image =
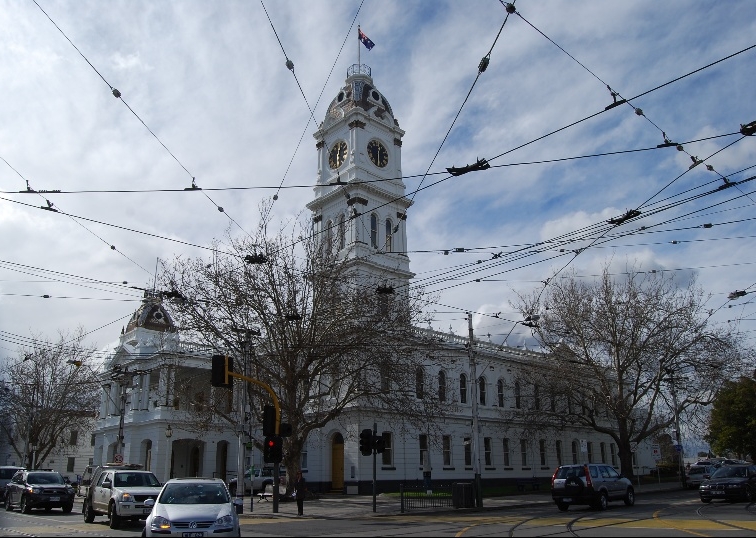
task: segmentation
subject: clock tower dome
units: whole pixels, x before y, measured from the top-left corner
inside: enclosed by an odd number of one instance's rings
[[[306,205],[313,212],[313,231],[324,246],[345,260],[353,261],[355,269],[373,284],[396,288],[406,293],[409,280],[415,275],[410,272],[407,253],[406,212],[412,202],[404,196],[406,188],[402,180],[401,162],[402,130],[387,99],[374,85],[369,66],[356,64],[348,69],[345,83],[329,106],[324,120],[315,133],[318,163],[315,199]]]

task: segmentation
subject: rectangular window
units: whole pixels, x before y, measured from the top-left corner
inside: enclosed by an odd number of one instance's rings
[[[90,442],[90,446],[95,446],[96,438],[95,434],[91,434]]]
[[[492,442],[491,444],[492,439],[489,437],[484,437],[484,456],[485,466],[489,467],[493,465],[492,462]]]
[[[70,433],[69,445],[76,445],[78,441],[78,431],[73,429]]]
[[[562,465],[562,445],[561,441],[557,440],[555,445],[556,451],[557,465],[560,466]]]
[[[510,450],[509,441],[506,437],[503,440],[503,463],[504,467],[509,467],[511,466],[510,459]]]
[[[419,465],[422,467],[431,463],[427,461],[428,455],[428,438],[426,434],[420,434],[419,437]]]
[[[303,447],[301,452],[300,469],[307,469],[308,463],[308,455],[307,448]]]
[[[72,472],[74,471],[75,461],[75,457],[68,457],[67,466],[67,472]]]
[[[442,438],[443,462],[443,467],[452,467],[452,449],[451,436],[445,434]]]
[[[578,461],[578,442],[573,440],[572,443],[572,463],[577,465]]]
[[[522,467],[527,467],[528,463],[527,462],[527,440],[525,439],[521,439],[520,442],[521,459],[521,463]]]
[[[540,463],[541,466],[546,466],[547,455],[546,452],[546,441],[542,439],[542,440],[539,441]]]
[[[392,447],[392,436],[391,432],[383,432],[382,435],[384,441],[385,447],[384,451],[382,454],[382,465],[386,466],[390,466],[393,464]]]
[[[467,436],[464,440],[464,461],[466,467],[472,467],[472,440]]]
[[[604,442],[600,442],[600,453],[601,463],[606,463],[606,446]]]
[[[610,450],[611,464],[616,467],[616,448],[614,443],[610,443]]]
[[[593,458],[593,442],[587,442],[587,450],[588,462],[590,463],[594,463]]]

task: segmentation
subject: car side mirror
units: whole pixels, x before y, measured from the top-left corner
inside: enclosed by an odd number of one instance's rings
[[[151,498],[149,498],[144,501],[144,506],[151,509],[155,504],[155,499]]]
[[[112,483],[110,480],[106,480],[102,483],[102,487],[107,489],[111,489],[112,487]]]

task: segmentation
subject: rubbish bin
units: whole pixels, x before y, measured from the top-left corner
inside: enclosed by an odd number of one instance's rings
[[[472,483],[452,483],[452,503],[454,508],[470,508],[475,507]]]

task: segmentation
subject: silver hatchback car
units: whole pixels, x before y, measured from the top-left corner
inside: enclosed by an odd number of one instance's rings
[[[237,506],[231,498],[224,482],[218,478],[175,478],[166,482],[156,500],[149,499],[144,503],[152,508],[146,520],[142,536],[176,536],[192,538],[200,538],[216,536],[240,537],[239,519],[237,513]]]

